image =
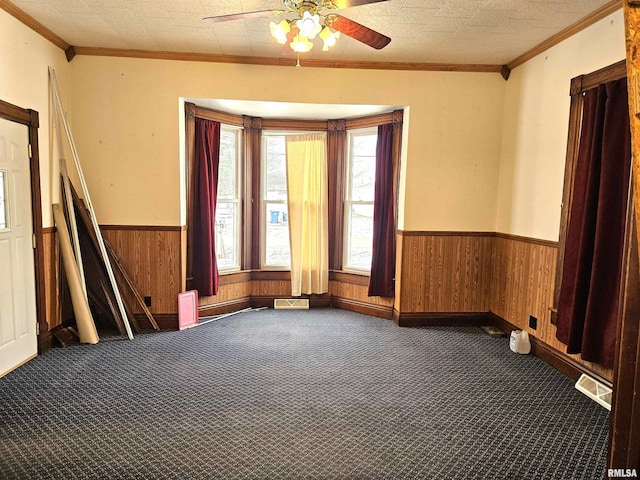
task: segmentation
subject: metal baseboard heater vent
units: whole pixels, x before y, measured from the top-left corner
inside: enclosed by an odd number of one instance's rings
[[[309,299],[274,299],[274,309],[294,309],[303,310],[301,309],[308,310],[309,308]]]
[[[575,388],[583,393],[590,398],[609,410],[611,410],[612,393],[612,389],[591,377],[585,374],[582,374],[576,383]]]

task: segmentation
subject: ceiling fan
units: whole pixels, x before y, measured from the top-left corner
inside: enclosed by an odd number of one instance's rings
[[[283,0],[283,10],[265,10],[215,16],[205,17],[204,21],[214,23],[276,15],[287,15],[294,14],[296,18],[284,19],[278,23],[270,22],[270,31],[278,43],[289,46],[294,52],[301,53],[310,51],[313,47],[313,43],[309,41],[317,36],[324,41],[323,50],[325,51],[335,44],[341,33],[357,40],[376,49],[382,49],[391,42],[390,38],[376,31],[340,15],[334,12],[341,9],[386,1],[388,0]]]

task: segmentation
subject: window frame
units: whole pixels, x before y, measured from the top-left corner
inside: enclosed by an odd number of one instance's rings
[[[348,252],[350,244],[349,238],[351,230],[349,210],[352,205],[370,205],[373,209],[375,198],[369,201],[351,200],[352,190],[351,174],[353,154],[353,139],[358,136],[364,136],[375,135],[377,140],[377,126],[371,126],[367,127],[354,128],[346,130],[346,149],[344,170],[343,174],[345,179],[344,186],[343,215],[342,248],[342,261],[341,270],[345,272],[370,276],[371,266],[367,269],[361,268],[346,264],[349,257]],[[375,172],[374,174],[374,186],[375,184]],[[375,157],[374,159],[374,170],[375,168]],[[373,242],[373,233],[371,239]]]
[[[557,324],[557,310],[559,301],[568,228],[571,220],[571,208],[575,175],[580,141],[585,92],[607,82],[618,80],[627,76],[626,59],[588,74],[580,75],[571,79],[570,92],[571,97],[568,132],[567,149],[560,223],[559,237],[557,254],[553,304],[549,309],[551,313],[551,324]]]
[[[243,150],[242,134],[243,128],[236,125],[231,125],[221,122],[220,128],[221,136],[224,131],[234,133],[235,139],[235,183],[234,188],[235,194],[233,199],[221,199],[218,190],[218,195],[216,201],[216,214],[218,210],[219,203],[229,203],[235,205],[236,214],[235,229],[234,248],[236,252],[235,255],[237,262],[231,267],[225,268],[221,268],[218,262],[218,271],[220,275],[236,272],[242,269],[243,254],[242,247],[243,218],[242,205],[242,191],[243,179],[242,158],[244,157]]]
[[[260,260],[259,267],[262,270],[289,271],[291,267],[289,262],[289,265],[266,265],[267,215],[267,205],[272,203],[286,205],[288,210],[288,204],[287,200],[268,200],[266,197],[266,185],[267,187],[266,168],[267,150],[266,146],[268,137],[276,137],[296,134],[301,132],[282,131],[267,129],[263,129],[261,133],[260,150],[259,207],[260,229],[259,255]]]
[[[263,128],[260,141],[261,148],[260,148],[259,201],[259,219],[260,231],[259,254],[259,266],[260,270],[286,271],[290,271],[291,265],[266,265],[266,253],[267,203],[274,203],[286,205],[288,210],[288,200],[268,200],[265,198],[266,188],[266,171],[265,164],[267,155],[266,142],[267,137],[300,135],[312,133],[317,133],[319,129],[291,129]],[[327,164],[329,161],[329,153],[327,150]],[[327,130],[320,130],[321,132]]]

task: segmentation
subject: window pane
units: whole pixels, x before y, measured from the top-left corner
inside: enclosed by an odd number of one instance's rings
[[[286,203],[266,203],[265,253],[264,266],[290,266],[290,255],[289,234],[288,213]]]
[[[222,270],[239,267],[238,254],[238,211],[236,203],[218,201],[216,209],[216,227],[215,231],[216,249],[216,254],[218,269]]]
[[[286,149],[284,136],[266,136],[266,143],[265,180],[265,185],[266,189],[265,196],[265,200],[279,200],[286,201],[287,197],[286,180]]]
[[[347,213],[348,217],[348,224],[347,253],[346,266],[352,268],[367,270],[371,269],[372,251],[373,225],[373,205],[351,205]]]
[[[371,133],[372,134],[360,135],[353,135],[353,146],[354,152],[357,152],[357,155],[370,156],[375,157],[376,152],[377,134]]]
[[[218,180],[218,199],[224,198],[233,200],[236,196],[236,189],[237,185],[236,176],[237,152],[237,135],[235,131],[221,130],[221,137]]]
[[[377,135],[360,135],[352,137],[351,165],[350,166],[350,199],[354,201],[373,201],[374,197],[375,177],[375,155]]]
[[[6,182],[6,172],[0,170],[0,229],[4,229],[7,228],[7,211],[5,201],[5,194],[6,190],[5,186]]]

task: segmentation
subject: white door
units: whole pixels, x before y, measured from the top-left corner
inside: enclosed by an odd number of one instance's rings
[[[34,256],[32,244],[32,219],[30,181],[30,163],[28,153],[28,128],[23,125],[0,118],[0,377],[34,357],[37,351]]]

